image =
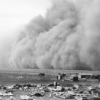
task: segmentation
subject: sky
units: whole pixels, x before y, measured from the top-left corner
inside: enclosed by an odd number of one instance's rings
[[[49,8],[50,4],[50,0],[0,0],[0,38],[5,37],[11,36],[13,33],[14,35],[13,31],[19,27],[26,24],[32,19],[36,16],[40,15],[40,14],[44,16],[47,8]]]

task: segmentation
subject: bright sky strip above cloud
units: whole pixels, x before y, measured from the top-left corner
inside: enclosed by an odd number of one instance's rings
[[[4,35],[11,33],[9,32],[13,30],[18,27],[19,27],[24,24],[28,23],[30,20],[36,16],[38,16],[40,14],[44,16],[47,8],[49,8],[50,4],[50,2],[49,2],[50,0],[0,0],[0,35],[6,36]]]

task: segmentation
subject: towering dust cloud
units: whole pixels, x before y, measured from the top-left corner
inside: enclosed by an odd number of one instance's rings
[[[82,70],[80,69],[95,70],[100,70],[100,0],[54,0],[51,8],[47,10],[45,17],[39,16],[32,20],[30,22],[20,34],[15,43],[13,44],[12,49],[11,56],[9,60],[9,62],[13,67],[17,68],[31,68],[36,69],[34,68],[49,69],[77,69]]]

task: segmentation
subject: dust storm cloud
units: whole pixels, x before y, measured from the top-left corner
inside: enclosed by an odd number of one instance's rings
[[[38,69],[36,68],[43,69],[77,69],[82,70],[80,69],[95,70],[100,70],[100,0],[54,0],[50,9],[48,9],[46,14],[45,17],[39,16],[30,21],[31,22],[27,25],[25,27],[20,33],[12,47],[11,54],[9,61],[10,65],[15,68],[27,68]]]

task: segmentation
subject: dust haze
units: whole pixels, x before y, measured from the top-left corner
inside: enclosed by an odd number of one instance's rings
[[[18,68],[45,69],[70,69],[75,70],[73,69],[82,70],[100,70],[100,0],[53,0],[51,8],[48,9],[46,14],[44,17],[40,15],[35,18],[21,30],[18,37],[16,37],[16,40],[12,46],[9,62],[12,68]]]

